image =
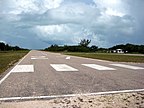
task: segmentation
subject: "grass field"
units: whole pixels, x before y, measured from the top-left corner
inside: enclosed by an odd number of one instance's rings
[[[0,75],[2,73],[11,66],[15,63],[21,58],[29,52],[27,51],[3,51],[5,52],[0,52]]]
[[[69,55],[83,57],[96,59],[100,59],[105,60],[119,62],[133,62],[140,63],[144,63],[144,56],[132,55],[121,54],[107,53],[75,53],[71,52],[73,53],[65,53],[63,54]]]

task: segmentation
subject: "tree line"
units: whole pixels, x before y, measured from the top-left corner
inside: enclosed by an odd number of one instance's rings
[[[94,45],[93,44],[90,48],[88,45],[90,44],[91,40],[86,39],[88,40],[85,39],[81,40],[81,41],[78,45],[68,46],[69,45],[59,46],[56,44],[52,45],[44,50],[48,51],[52,51],[56,52],[59,51],[74,52],[94,52],[98,50],[98,47]]]
[[[6,44],[2,42],[0,42],[0,51],[15,51],[22,50],[26,50],[28,49],[21,48],[18,46],[11,46],[8,44]]]
[[[114,46],[110,48],[97,48],[99,47],[95,45],[89,46],[89,45],[91,41],[92,40],[84,39],[77,45],[69,46],[68,45],[60,46],[56,44],[50,46],[50,47],[43,49],[46,51],[61,52],[65,51],[66,52],[110,52],[111,50],[122,49],[123,51],[127,51],[129,53],[140,53],[144,54],[144,45],[139,45],[129,44],[129,43],[124,45],[124,44]]]
[[[129,44],[124,44],[116,45],[112,47],[108,48],[98,48],[98,46],[94,45],[89,46],[89,44],[92,42],[90,41],[92,40],[84,39],[79,42],[81,43],[78,43],[78,45],[69,46],[69,45],[60,46],[56,44],[50,46],[44,49],[46,51],[61,52],[109,52],[113,50],[120,49],[121,49],[126,52],[127,51],[129,53],[140,53],[144,54],[144,45],[136,45],[128,43]],[[0,51],[15,51],[22,50],[26,50],[28,49],[21,48],[18,46],[12,46],[8,44],[6,44],[2,42],[0,42]]]

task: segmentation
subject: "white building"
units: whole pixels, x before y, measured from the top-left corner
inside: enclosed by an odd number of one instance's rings
[[[115,49],[116,53],[123,53],[125,52],[121,49],[116,49],[116,51]]]

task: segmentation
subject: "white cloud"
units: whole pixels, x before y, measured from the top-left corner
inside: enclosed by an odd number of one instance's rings
[[[105,14],[117,16],[123,16],[127,14],[128,12],[128,10],[129,6],[125,4],[126,3],[121,0],[93,0],[95,4],[96,4],[98,8],[102,10],[102,14],[104,11]]]
[[[84,24],[88,23],[92,20],[94,19],[96,20],[99,15],[100,15],[99,10],[98,8],[87,5],[83,3],[72,3],[70,4],[65,4],[60,7],[49,11],[48,15],[50,15],[50,17],[56,21],[64,23],[71,23],[80,24],[78,23]]]
[[[46,43],[51,43],[51,41],[56,42],[58,43],[56,44],[63,44],[61,45],[66,44],[71,44],[75,43],[79,41],[79,35],[78,37],[79,33],[79,30],[76,30],[76,28],[70,28],[74,25],[60,24],[62,25],[58,25],[42,26],[35,26],[37,27],[33,28],[34,32],[35,30],[37,35],[41,40],[46,41],[48,42]]]
[[[96,5],[101,5],[101,7],[106,7],[107,6],[112,7],[116,7],[122,3],[122,1],[120,0],[92,0],[94,1]]]
[[[0,39],[5,41],[9,41],[15,39],[14,43],[21,38],[17,39],[14,38],[23,37],[25,38],[21,41],[29,41],[29,39],[35,39],[34,42],[42,44],[42,42],[46,42],[46,44],[78,44],[80,40],[84,38],[91,39],[93,44],[101,46],[109,46],[109,45],[128,40],[128,37],[133,36],[137,29],[136,26],[137,21],[129,12],[128,7],[129,9],[128,3],[121,0],[110,0],[112,1],[106,0],[82,0],[78,1],[74,0],[46,0],[0,0],[0,24],[1,22],[0,29]]]
[[[64,0],[2,0],[3,4],[0,4],[1,8],[1,11],[4,13],[21,14],[19,13],[40,13],[38,12],[42,13],[48,10],[49,9],[51,9],[59,7],[60,5],[63,1]]]
[[[50,9],[56,8],[60,6],[60,4],[64,1],[62,0],[44,0],[44,2],[43,3],[45,8]]]
[[[122,16],[126,15],[125,14],[117,11],[110,8],[106,8],[108,9],[104,12],[108,15],[117,16],[123,17]]]
[[[6,45],[6,42],[1,40],[0,39],[0,43],[5,43]]]

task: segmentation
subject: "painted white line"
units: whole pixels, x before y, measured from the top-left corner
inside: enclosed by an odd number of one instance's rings
[[[17,65],[10,71],[15,73],[22,72],[34,72],[34,66],[32,65]]]
[[[102,60],[98,60],[97,58],[97,61],[104,62],[109,62],[111,61]]]
[[[68,60],[72,57],[69,56],[65,58],[67,59]]]
[[[32,60],[36,60],[36,59],[40,60],[40,59],[44,60],[45,59],[49,59],[47,58],[31,58]]]
[[[71,97],[86,96],[91,96],[102,95],[115,94],[124,93],[139,92],[143,92],[144,90],[144,89],[135,89],[133,90],[126,90],[114,91],[100,92],[93,93],[79,94],[73,94],[59,95],[44,96],[39,96],[25,97],[12,97],[4,98],[0,98],[0,101],[6,101],[21,100],[25,100],[40,99],[46,99],[61,98]]]
[[[121,67],[131,69],[137,70],[138,69],[144,69],[143,67],[134,66],[122,64],[109,64],[111,65]]]
[[[11,71],[3,77],[0,81],[0,85],[11,73]],[[21,63],[28,55],[30,53],[27,54],[19,61],[17,65]]]
[[[47,54],[43,53],[43,55],[47,56]]]
[[[65,64],[49,64],[57,71],[78,71],[78,70],[72,67]]]
[[[43,52],[41,52],[42,54],[46,56],[47,54]]]
[[[45,58],[47,56],[31,56],[31,58]]]
[[[70,56],[74,58],[78,59],[76,58],[81,59],[90,60],[94,61],[107,62],[111,63],[113,61],[104,60],[96,59],[83,57],[73,56],[72,55]]]
[[[0,85],[11,73],[10,71],[9,73],[4,76],[6,77],[3,77],[0,81]]]
[[[35,60],[37,59],[41,60],[39,59],[49,59],[45,57],[47,56],[31,56],[31,59]]]
[[[85,66],[98,70],[116,70],[116,69],[108,67],[95,64],[83,64],[81,65]]]

